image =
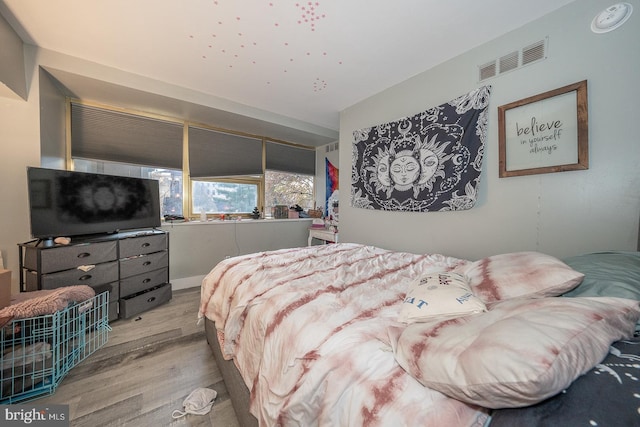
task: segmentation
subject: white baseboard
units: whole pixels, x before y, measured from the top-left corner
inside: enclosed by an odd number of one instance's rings
[[[172,290],[177,290],[190,288],[197,287],[201,287],[202,282],[205,276],[204,274],[200,276],[194,276],[185,278],[175,279],[171,279]]]

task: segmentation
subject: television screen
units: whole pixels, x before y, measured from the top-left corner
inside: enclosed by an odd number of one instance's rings
[[[113,233],[123,230],[160,227],[159,184],[157,180],[32,167],[27,168],[30,213],[31,233],[34,238],[44,239],[102,233]]]

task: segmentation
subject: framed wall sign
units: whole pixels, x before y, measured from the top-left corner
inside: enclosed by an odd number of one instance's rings
[[[588,169],[588,121],[587,84],[586,80],[498,107],[499,141],[499,177],[506,177]]]

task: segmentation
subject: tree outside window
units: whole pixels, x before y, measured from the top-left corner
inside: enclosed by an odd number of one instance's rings
[[[285,205],[291,207],[297,205],[306,210],[314,207],[314,176],[274,171],[266,171],[265,176],[265,213],[270,214],[273,207],[277,205]]]

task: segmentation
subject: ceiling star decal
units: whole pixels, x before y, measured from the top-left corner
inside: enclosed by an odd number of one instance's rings
[[[315,92],[319,92],[325,90],[327,87],[327,83],[325,80],[318,78],[317,77],[313,84],[313,91]]]
[[[296,7],[301,11],[300,19],[298,20],[298,24],[308,24],[311,31],[315,31],[316,27],[316,23],[327,16],[324,14],[318,13],[317,9],[320,5],[320,2],[312,2],[310,1],[305,3],[296,3]]]
[[[276,3],[272,1],[254,5],[250,10],[236,5],[233,1],[212,1],[211,27],[200,36],[197,29],[187,34],[188,38],[193,41],[195,49],[206,67],[224,68],[230,73],[246,73],[248,66],[264,68],[266,74],[278,69],[286,78],[277,83],[271,79],[265,79],[263,84],[270,87],[275,82],[278,86],[300,78],[306,67],[318,68],[321,72],[328,65],[327,60],[335,63],[335,59],[331,60],[327,49],[315,44],[323,40],[284,39],[291,34],[282,31],[291,31],[297,26],[297,33],[310,30],[319,35],[320,29],[316,24],[327,17],[320,2],[316,1],[294,2],[296,1]],[[319,95],[325,93],[329,83],[326,78],[314,77],[307,82],[310,94]],[[270,20],[271,30],[255,31],[257,19]],[[261,49],[257,50],[257,39],[261,40]],[[264,52],[271,52],[266,61]],[[337,61],[340,66],[343,61]]]

